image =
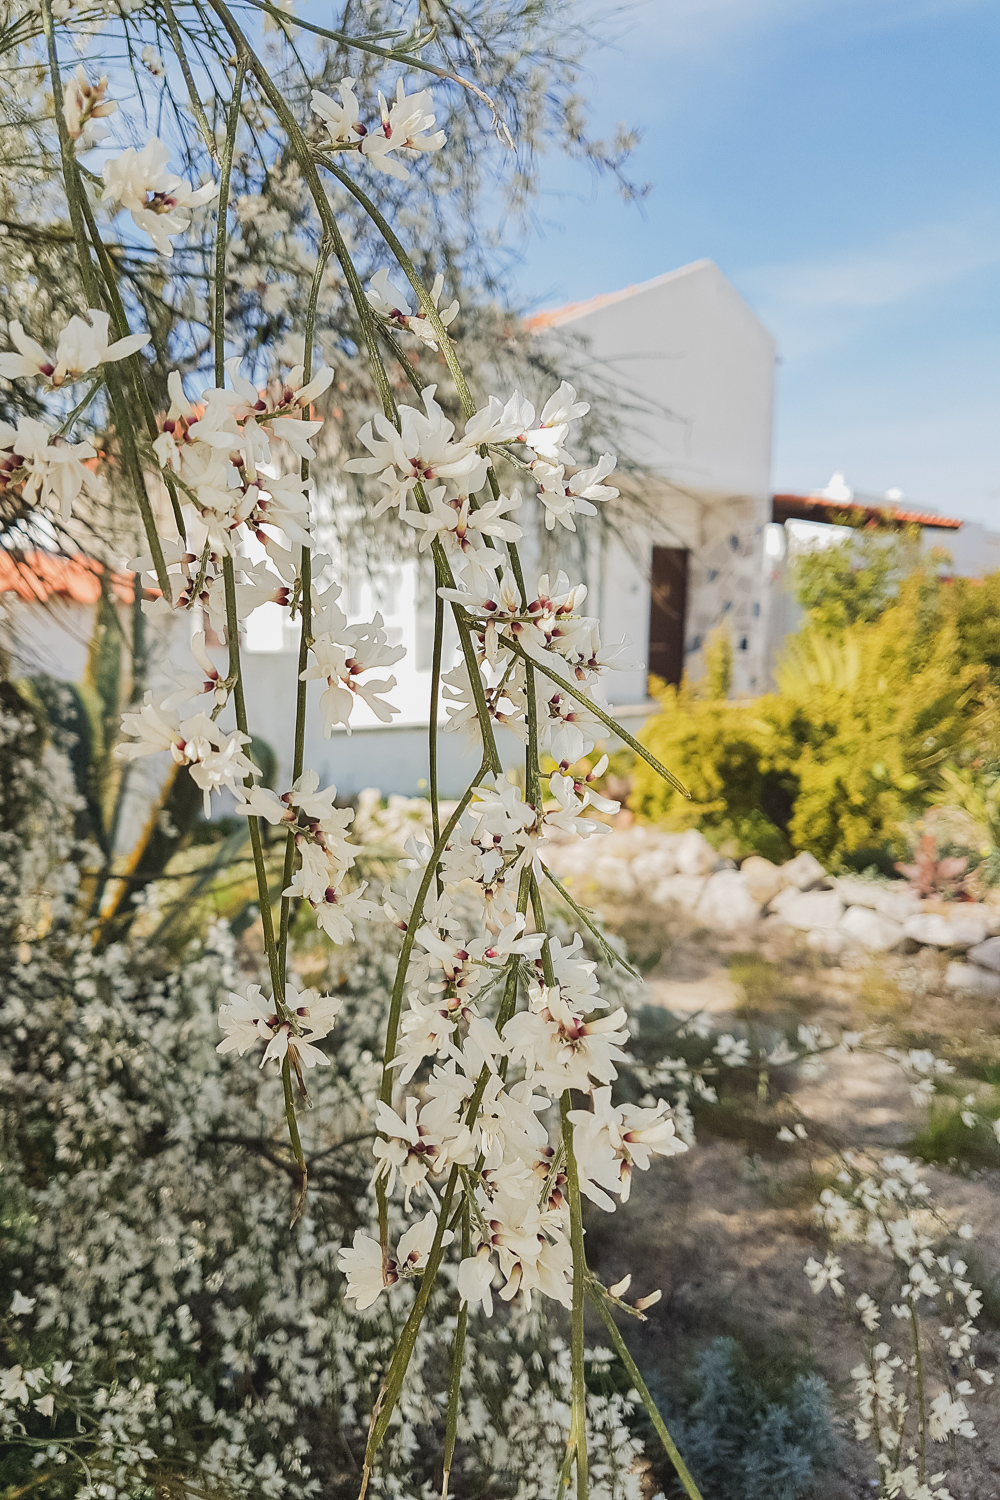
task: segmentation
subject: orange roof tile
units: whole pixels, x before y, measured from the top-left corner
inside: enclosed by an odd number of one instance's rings
[[[17,553],[0,549],[0,593],[12,592],[25,602],[46,602],[54,597],[66,598],[82,604],[95,604],[100,597],[102,564],[81,555],[66,557],[39,551]],[[131,603],[133,599],[133,574],[116,572],[111,575],[112,586],[120,603]]]
[[[885,520],[928,527],[957,530],[964,524],[961,519],[944,516],[936,512],[913,510],[896,506],[890,503],[880,504],[858,498],[847,501],[834,499],[818,494],[805,495],[786,493],[773,495],[773,504],[775,511],[786,513],[816,509],[833,511],[846,514],[862,512],[871,520]]]

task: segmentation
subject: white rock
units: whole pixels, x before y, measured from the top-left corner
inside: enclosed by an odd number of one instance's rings
[[[650,848],[636,855],[631,862],[631,873],[638,887],[643,888],[654,886],[661,879],[679,873],[674,849],[668,846]]]
[[[865,906],[853,905],[844,913],[839,928],[869,952],[883,952],[891,950],[899,943],[903,935],[902,925]],[[842,894],[842,887],[838,887],[838,894]]]
[[[707,875],[717,867],[719,856],[701,833],[695,829],[690,829],[680,836],[674,849],[677,872],[689,876]]]
[[[837,956],[850,946],[852,940],[840,928],[814,928],[806,934],[806,943],[809,948],[817,952],[831,956]]]
[[[656,905],[675,906],[686,912],[692,912],[697,904],[705,887],[706,881],[704,877],[678,874],[666,877],[658,883],[652,893],[651,899]]]
[[[936,947],[967,949],[980,944],[995,930],[997,924],[995,915],[980,905],[969,903],[954,906],[947,914],[937,911],[923,911],[907,919],[904,924],[904,934],[922,944]]]
[[[969,949],[967,957],[976,964],[985,969],[1000,972],[1000,937],[993,937]]]
[[[959,992],[990,998],[1000,997],[1000,974],[991,972],[974,964],[957,961],[951,961],[947,967],[945,981],[947,988]]]
[[[896,922],[904,923],[909,917],[919,914],[922,902],[916,893],[899,882],[895,887],[879,888],[875,903],[875,909],[882,915]]]
[[[743,876],[746,888],[762,907],[772,900],[786,883],[781,868],[760,855],[751,855],[740,865],[740,874]]]
[[[828,879],[826,873],[817,859],[810,853],[803,851],[792,860],[780,867],[786,885],[793,885],[802,892]]]
[[[790,887],[772,901],[771,907],[787,925],[806,931],[814,929],[832,929],[838,926],[844,911],[843,903],[836,891],[823,892],[819,891],[805,892]]]
[[[844,876],[829,876],[829,883],[838,893],[845,904],[849,907],[865,907],[877,910],[877,900],[884,888],[875,882],[863,879],[855,874]]]
[[[711,929],[730,932],[752,924],[759,917],[761,905],[748,888],[740,870],[720,870],[710,876],[706,882],[694,911],[696,918]]]

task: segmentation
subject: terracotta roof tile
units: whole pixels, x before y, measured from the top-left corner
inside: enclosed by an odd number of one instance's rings
[[[0,549],[0,593],[12,592],[25,602],[46,602],[54,597],[65,598],[83,604],[95,604],[100,597],[102,564],[81,555],[66,557],[39,551],[17,553]],[[120,603],[131,603],[133,599],[133,574],[116,572],[111,575],[112,586]]]

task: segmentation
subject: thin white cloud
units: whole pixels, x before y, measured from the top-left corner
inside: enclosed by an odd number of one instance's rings
[[[897,305],[957,283],[968,276],[1000,265],[1000,224],[982,217],[973,221],[926,225],[898,234],[881,245],[848,252],[841,256],[751,268],[734,279],[776,337],[786,358],[801,357],[835,345],[854,335],[877,310]]]

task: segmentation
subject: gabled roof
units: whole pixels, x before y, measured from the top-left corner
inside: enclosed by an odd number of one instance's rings
[[[593,312],[651,290],[670,281],[683,277],[715,264],[707,258],[662,274],[643,283],[633,284],[616,291],[597,295],[587,300],[570,303],[559,308],[539,313],[524,319],[524,326],[533,332],[563,325]]]
[[[53,598],[65,598],[81,604],[95,604],[100,597],[103,568],[99,562],[81,555],[66,557],[40,551],[14,552],[0,549],[0,593],[12,592],[25,602],[47,602]],[[131,604],[133,600],[133,574],[111,573],[111,585],[119,602]]]

